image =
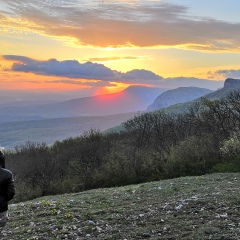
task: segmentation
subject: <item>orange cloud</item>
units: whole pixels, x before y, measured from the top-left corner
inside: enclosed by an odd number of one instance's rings
[[[102,57],[96,58],[98,57],[93,58],[89,58],[88,61],[98,62],[109,61],[125,60],[129,60],[138,59],[138,57],[128,56],[124,57]]]
[[[221,51],[225,52],[234,51],[239,51],[240,45],[240,35],[238,34],[240,29],[240,24],[221,21],[212,19],[189,16],[186,7],[173,4],[165,4],[153,1],[143,4],[139,1],[137,5],[127,4],[123,4],[124,1],[117,1],[115,4],[109,1],[105,4],[92,3],[88,1],[82,0],[75,4],[66,0],[61,1],[57,4],[46,1],[34,1],[26,0],[25,2],[15,0],[4,3],[13,13],[10,15],[2,12],[0,27],[5,28],[15,28],[21,31],[32,31],[54,37],[71,38],[76,40],[78,45],[85,46],[91,46],[103,48],[110,47],[139,47],[143,48],[176,47],[201,51]]]

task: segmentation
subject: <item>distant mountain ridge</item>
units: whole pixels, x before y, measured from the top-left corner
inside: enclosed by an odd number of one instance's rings
[[[156,98],[154,102],[146,109],[149,111],[153,111],[168,107],[175,104],[182,103],[193,100],[212,92],[211,90],[203,88],[193,87],[182,87],[178,88],[164,92]]]
[[[164,110],[165,113],[170,114],[181,114],[187,112],[192,105],[201,100],[202,97],[203,97],[210,100],[216,100],[218,99],[227,97],[231,92],[236,91],[240,91],[240,79],[237,79],[229,78],[224,81],[224,85],[223,88],[213,91],[209,93],[193,100],[182,103],[178,103],[164,108],[159,109],[159,111]],[[107,130],[106,132],[115,132],[124,131],[124,127],[122,124]],[[167,94],[167,90],[165,93]],[[171,92],[171,90],[168,91]]]

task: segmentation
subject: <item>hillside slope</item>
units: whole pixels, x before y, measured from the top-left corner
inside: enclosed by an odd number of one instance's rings
[[[131,113],[127,113],[104,116],[87,116],[67,118],[61,118],[40,120],[30,121],[24,121],[4,123],[0,123],[0,146],[5,148],[10,149],[18,145],[25,144],[26,141],[43,142],[49,144],[53,144],[56,140],[60,141],[67,138],[72,137],[76,137],[91,129],[99,129],[101,132],[112,127],[118,125],[127,120],[131,118],[137,113],[131,111]]]
[[[240,91],[240,81],[239,79],[235,79],[227,78],[224,83],[224,87],[213,92],[208,94],[204,95],[204,98],[211,100],[216,100],[222,98],[226,98],[231,92],[236,91]],[[176,104],[164,109],[166,113],[180,114],[187,111],[192,105],[198,101],[200,101],[201,98],[199,98],[197,99],[183,103]]]
[[[10,219],[7,230],[4,238],[13,240],[26,239],[39,239],[43,240],[56,239],[133,239],[192,239],[196,240],[215,239],[235,240],[240,238],[239,212],[240,186],[240,173],[231,173],[227,174],[216,174],[194,177],[185,177],[181,178],[115,188],[93,190],[85,192],[46,197],[23,203],[10,205]]]
[[[174,105],[178,103],[182,103],[193,100],[210,93],[212,92],[211,90],[203,88],[191,87],[181,87],[179,88],[178,88],[164,92],[156,98],[154,102],[146,109],[149,111],[153,111],[171,106],[172,105]]]

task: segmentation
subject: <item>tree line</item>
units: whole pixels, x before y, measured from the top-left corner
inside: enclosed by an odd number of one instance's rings
[[[23,145],[17,146],[14,150],[6,151],[7,167],[13,172],[17,188],[17,202],[46,195],[76,192],[95,188],[116,186],[190,175],[199,175],[219,171],[240,171],[240,92],[233,92],[227,98],[211,101],[204,98],[194,104],[185,112],[178,115],[168,114],[163,110],[138,115],[124,123],[124,131],[105,134],[97,130],[92,129],[78,137],[55,142],[51,147],[44,143],[27,142]]]

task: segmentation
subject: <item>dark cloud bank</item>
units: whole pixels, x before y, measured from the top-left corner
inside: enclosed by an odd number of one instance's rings
[[[216,89],[223,86],[223,81],[210,81],[205,79],[191,78],[187,78],[181,77],[164,79],[164,78],[150,71],[142,69],[137,69],[124,73],[118,71],[114,71],[107,67],[102,64],[94,63],[91,62],[81,63],[75,60],[71,60],[59,61],[55,59],[51,59],[46,61],[40,61],[29,58],[28,57],[11,55],[3,55],[4,59],[14,61],[14,62],[10,70],[16,72],[20,72],[33,73],[39,75],[54,76],[70,78],[69,80],[69,84],[80,84],[80,82],[71,79],[80,79],[97,80],[101,82],[105,82],[105,85],[109,85],[109,81],[124,82],[135,84],[147,84],[152,85],[155,87],[176,88],[174,87],[190,86],[203,87],[212,89]],[[56,82],[63,82],[63,79],[58,81],[54,81]],[[100,86],[98,81],[95,85]],[[89,83],[90,86],[94,85],[94,83]],[[65,83],[68,83],[68,80],[64,80]]]

